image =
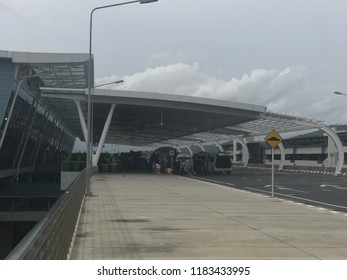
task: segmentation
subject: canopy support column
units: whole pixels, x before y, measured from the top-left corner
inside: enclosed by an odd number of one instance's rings
[[[215,141],[214,143],[217,147],[218,149],[219,147],[220,152],[224,152],[224,148],[222,146],[219,142]]]
[[[320,127],[320,129],[327,133],[332,139],[334,142],[336,146],[338,154],[337,153],[338,160],[336,164],[335,172],[334,175],[336,176],[341,173],[341,170],[343,166],[344,160],[344,155],[343,146],[341,141],[339,137],[332,129],[327,126],[322,126],[324,127]]]
[[[177,153],[182,153],[181,149],[177,146],[174,148],[179,152]]]
[[[201,152],[205,152],[206,151],[204,147],[200,144],[194,144],[196,145],[203,151]]]
[[[234,138],[233,143],[233,163],[236,163],[237,161],[237,142]]]
[[[96,153],[92,160],[93,164],[93,166],[97,166],[101,153],[102,148],[105,142],[106,138],[109,128],[112,118],[114,110],[116,106],[116,104],[111,104],[111,107],[105,123],[100,140],[98,144]]]
[[[193,156],[193,152],[189,146],[187,144],[186,147],[188,150],[191,156]]]
[[[247,167],[249,160],[249,151],[247,145],[243,139],[235,139],[237,142],[241,144],[243,152],[243,161],[244,167]]]
[[[74,103],[75,102],[77,108],[80,121],[82,130],[83,131],[83,135],[85,140],[87,139],[87,129],[85,120],[83,114],[80,103],[80,101],[76,101],[75,99]]]
[[[279,170],[283,170],[283,168],[285,161],[285,149],[283,143],[281,143],[283,142],[279,143],[278,147],[279,147],[281,154],[281,159],[279,167]]]

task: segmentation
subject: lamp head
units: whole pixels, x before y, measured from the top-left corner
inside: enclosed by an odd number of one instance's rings
[[[140,4],[145,4],[153,2],[157,2],[159,0],[140,0]]]

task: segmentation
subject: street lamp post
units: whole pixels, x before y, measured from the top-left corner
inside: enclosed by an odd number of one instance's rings
[[[95,85],[94,88],[99,87],[100,87],[113,84],[119,84],[124,82],[124,80],[117,80],[117,81],[106,83]]]
[[[87,103],[88,101],[87,112],[87,133],[86,146],[87,150],[86,169],[86,195],[91,196],[90,182],[92,162],[92,147],[91,143],[92,135],[91,126],[92,128],[91,110],[92,106],[91,102],[92,82],[92,76],[93,74],[91,70],[92,68],[92,21],[94,12],[98,10],[103,9],[124,5],[135,3],[145,4],[147,3],[156,2],[159,0],[134,0],[136,1],[131,1],[120,3],[102,6],[97,7],[92,10],[90,14],[90,29],[89,46],[88,77],[88,96]]]
[[[340,91],[336,91],[333,93],[339,95],[343,95],[347,96],[347,94],[346,93],[338,92]]]

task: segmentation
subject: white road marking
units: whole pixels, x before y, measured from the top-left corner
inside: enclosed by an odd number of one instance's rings
[[[321,184],[320,187],[323,188],[329,187],[334,188],[340,190],[347,190],[347,188],[346,187],[342,187],[338,185],[331,185]]]
[[[303,193],[308,193],[308,192],[300,190],[297,190],[290,188],[287,187],[276,185],[273,186],[275,187],[280,190],[284,190],[296,192]],[[265,185],[264,188],[268,188],[273,187],[270,185]]]
[[[318,204],[330,206],[347,210],[347,207],[339,205],[331,204],[319,201],[312,200],[299,197],[293,197],[289,195],[277,193],[277,195],[279,195],[285,197],[293,198],[312,203],[318,203]],[[255,188],[247,187],[244,188],[249,190],[261,192],[269,194],[271,193],[268,191],[263,190]],[[317,207],[313,206],[314,207],[317,209],[318,209]],[[326,208],[321,208],[322,210]],[[347,214],[346,215],[347,217]]]

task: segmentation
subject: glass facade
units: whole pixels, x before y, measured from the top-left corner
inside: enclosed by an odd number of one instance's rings
[[[74,136],[64,124],[53,112],[44,107],[37,98],[39,89],[38,81],[23,81],[16,97],[15,95],[17,84],[13,81],[13,87],[10,93],[10,97],[7,104],[3,103],[0,105],[5,113],[6,119],[4,117],[1,127],[1,133],[4,133],[4,122],[9,121],[8,125],[3,143],[0,149],[0,170],[16,169],[26,167],[32,167],[36,165],[43,165],[60,162],[63,159],[72,151],[76,137]],[[12,113],[8,119],[11,106],[14,99],[15,101]],[[9,94],[4,92],[0,92],[0,94]]]

